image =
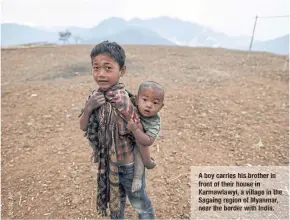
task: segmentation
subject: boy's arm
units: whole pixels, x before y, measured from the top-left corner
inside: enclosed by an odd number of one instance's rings
[[[90,117],[92,112],[86,108],[85,107],[80,117],[80,129],[84,131],[88,131],[87,130],[89,119]]]
[[[81,115],[79,116],[80,118],[80,129],[84,131],[86,131],[88,126],[89,119],[93,111],[93,110],[98,108],[105,103],[105,99],[103,94],[99,92],[93,92],[93,94],[91,95],[86,103]]]

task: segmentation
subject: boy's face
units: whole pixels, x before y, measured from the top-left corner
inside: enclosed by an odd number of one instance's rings
[[[136,101],[138,106],[138,109],[141,114],[146,117],[151,117],[157,115],[158,112],[160,111],[164,104],[163,103],[163,92],[155,88],[148,87],[144,87],[140,92],[140,94],[136,97]]]
[[[120,71],[120,67],[118,63],[113,59],[111,57],[104,54],[99,54],[93,58],[92,66],[93,68],[93,77],[96,82],[98,85],[101,91],[105,91],[110,87],[118,83],[121,76],[125,74],[126,67],[124,66]]]

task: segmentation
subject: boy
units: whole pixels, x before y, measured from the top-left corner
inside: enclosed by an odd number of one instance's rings
[[[135,170],[135,175],[133,181],[132,188],[132,192],[138,191],[141,187],[142,184],[141,179],[144,169],[142,162],[143,161],[148,164],[152,163],[147,158],[151,159],[148,147],[153,144],[153,143],[158,136],[160,129],[160,119],[159,112],[164,105],[163,103],[164,99],[164,91],[162,87],[157,83],[152,81],[148,81],[142,83],[139,87],[138,91],[138,95],[136,97],[136,103],[141,122],[137,121],[135,123],[134,119],[129,120],[127,127],[133,134],[137,143],[137,146],[135,154],[135,159],[136,163]],[[140,157],[139,152],[140,151],[143,160],[136,159]],[[155,162],[152,167],[146,166],[148,168],[153,168],[155,165]]]
[[[93,69],[93,77],[100,88],[91,94],[87,101],[80,117],[80,129],[85,131],[90,143],[94,150],[94,161],[99,163],[98,181],[97,210],[105,217],[108,202],[109,204],[111,219],[124,219],[126,197],[127,195],[132,205],[138,213],[140,219],[155,219],[155,215],[151,200],[147,195],[145,189],[145,172],[142,177],[142,185],[137,198],[132,191],[132,183],[134,175],[134,157],[133,153],[134,147],[134,138],[127,128],[127,123],[131,118],[138,123],[139,119],[136,109],[132,104],[123,84],[119,83],[119,79],[124,75],[126,70],[125,61],[126,55],[122,47],[113,42],[104,41],[94,47],[90,55]]]

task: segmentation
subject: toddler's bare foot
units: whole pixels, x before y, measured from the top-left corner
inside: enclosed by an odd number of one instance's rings
[[[156,165],[156,163],[152,157],[151,160],[149,163],[144,164],[144,166],[148,169],[153,169]]]
[[[132,187],[132,191],[133,193],[141,189],[142,184],[142,180],[140,179],[134,178],[133,180]]]

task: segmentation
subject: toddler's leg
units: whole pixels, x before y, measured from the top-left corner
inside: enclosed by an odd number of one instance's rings
[[[144,171],[144,166],[141,155],[140,154],[139,150],[137,146],[135,146],[134,153],[134,176],[132,186],[132,192],[136,192],[137,191],[141,188],[142,184],[142,178]]]
[[[120,175],[120,183],[124,186],[125,190],[130,202],[134,209],[138,212],[139,216],[139,219],[155,219],[155,213],[153,208],[152,203],[145,190],[146,185],[145,180],[145,168],[142,178],[142,186],[138,192],[139,192],[137,197],[131,190],[134,176],[134,165],[125,167],[127,166],[122,167],[122,171],[123,175]]]
[[[147,169],[153,169],[156,165],[155,161],[150,157],[150,153],[149,148],[150,147],[142,145],[138,143],[137,144],[138,148],[141,154],[144,165]]]

